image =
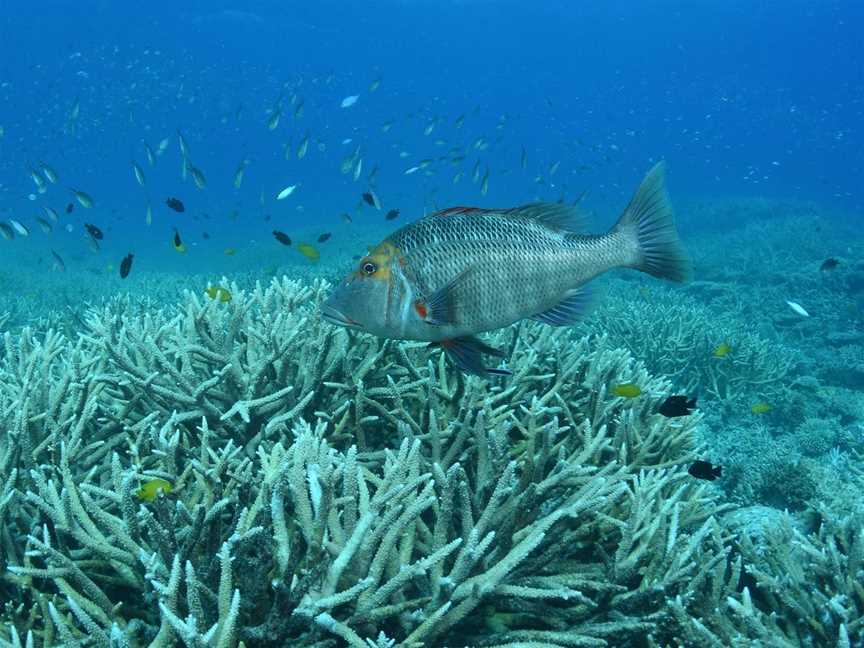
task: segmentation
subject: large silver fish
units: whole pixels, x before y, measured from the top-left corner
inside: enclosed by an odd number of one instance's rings
[[[511,209],[449,208],[424,217],[394,232],[360,260],[358,264],[322,306],[322,316],[332,323],[389,338],[427,341],[441,346],[456,366],[465,371],[481,375],[510,372],[484,367],[481,354],[503,355],[474,337],[478,333],[502,328],[527,317],[555,326],[573,325],[584,313],[589,301],[585,284],[602,273],[617,267],[633,268],[671,281],[686,281],[692,268],[678,238],[664,184],[663,163],[652,167],[613,229],[602,235],[583,234],[575,208],[559,204],[534,203]]]

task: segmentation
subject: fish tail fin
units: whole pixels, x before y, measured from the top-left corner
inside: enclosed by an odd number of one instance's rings
[[[665,187],[665,165],[661,161],[648,172],[611,233],[626,236],[632,254],[628,254],[626,265],[660,278],[680,282],[688,281],[692,274],[692,264],[682,245],[675,227],[672,209]]]

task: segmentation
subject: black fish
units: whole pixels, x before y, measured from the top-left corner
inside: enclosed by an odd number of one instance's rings
[[[171,197],[173,198],[168,198],[165,202],[168,207],[173,210],[181,213],[185,211],[185,206],[179,199]]]
[[[181,238],[177,229],[175,229],[175,234],[173,239],[173,243],[174,247],[179,249],[183,247],[183,244]]]
[[[71,203],[68,203],[65,209],[65,212],[68,214],[72,213],[74,209],[74,204],[70,202]]]
[[[721,466],[715,466],[709,462],[700,460],[696,460],[688,469],[688,473],[695,478],[712,481],[721,476]]]
[[[330,239],[332,235],[332,234],[328,232],[320,235],[317,240],[319,243],[323,243]]]
[[[277,241],[284,245],[289,246],[292,244],[291,238],[285,233],[278,230],[274,230],[273,235]]]
[[[696,406],[696,398],[689,398],[685,395],[674,395],[668,397],[659,407],[657,412],[663,416],[671,418],[689,415]]]
[[[343,213],[341,216],[342,220],[347,224],[351,224],[353,222],[351,216],[347,213]]]
[[[375,204],[375,200],[371,193],[364,193],[363,192],[362,197],[365,202],[371,206],[376,206]]]
[[[134,256],[134,254],[130,253],[122,259],[120,266],[119,272],[121,279],[125,279],[130,273]]]
[[[393,220],[397,218],[400,214],[400,211],[397,209],[390,209],[385,216],[385,220]]]
[[[96,240],[102,240],[104,237],[102,231],[97,227],[91,224],[85,224],[85,228],[92,238]]]
[[[837,259],[832,257],[827,259],[822,263],[820,267],[820,271],[829,271],[834,269],[841,263]]]
[[[205,231],[205,232],[202,233],[202,237],[206,240],[209,240],[211,237],[209,233]]]

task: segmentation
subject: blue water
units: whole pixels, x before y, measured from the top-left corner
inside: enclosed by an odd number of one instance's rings
[[[265,442],[258,431],[272,402],[291,409],[302,390],[268,401],[298,363],[329,371],[298,415],[313,422],[351,403],[351,422],[328,442],[340,451],[364,435],[396,446],[409,429],[370,415],[362,389],[425,425],[429,401],[439,408],[443,439],[457,444],[476,404],[507,382],[464,383],[451,366],[440,383],[453,391],[446,403],[415,376],[438,371],[438,350],[408,344],[416,368],[409,372],[393,342],[358,387],[350,370],[377,344],[360,331],[323,333],[311,297],[297,308],[291,283],[272,284],[267,295],[197,303],[206,287],[224,283],[238,294],[256,281],[341,277],[351,262],[393,229],[435,210],[452,206],[511,207],[534,201],[577,203],[598,233],[613,223],[648,170],[662,159],[682,241],[694,261],[696,281],[678,286],[625,270],[599,280],[597,308],[560,338],[521,324],[505,328],[508,368],[534,358],[543,372],[564,347],[608,351],[613,368],[554,383],[561,404],[578,418],[551,454],[606,423],[622,465],[633,420],[656,424],[659,404],[670,394],[699,399],[692,437],[675,442],[620,481],[629,489],[661,472],[682,498],[681,533],[691,533],[716,514],[718,528],[699,539],[699,559],[744,561],[745,575],[721,587],[711,577],[686,591],[700,565],[658,594],[613,604],[615,590],[635,594],[654,566],[614,575],[619,526],[610,523],[597,543],[582,534],[582,520],[563,520],[544,540],[558,543],[559,526],[577,540],[556,544],[568,573],[578,562],[597,608],[582,611],[609,645],[680,645],[697,616],[729,645],[758,645],[759,625],[723,605],[753,597],[760,618],[783,645],[863,647],[860,550],[864,464],[864,244],[862,237],[864,157],[864,2],[848,0],[603,1],[537,0],[206,1],[129,3],[115,0],[0,2],[0,222],[15,239],[0,238],[0,643],[11,646],[12,629],[47,633],[43,607],[50,598],[67,617],[71,608],[48,576],[16,577],[9,566],[49,564],[32,537],[47,537],[111,592],[112,620],[122,619],[133,645],[146,645],[160,626],[157,595],[136,563],[140,588],[121,585],[127,573],[79,548],[85,535],[128,514],[106,451],[100,471],[73,462],[65,482],[58,461],[74,434],[60,425],[84,429],[84,455],[109,449],[135,479],[182,479],[169,471],[199,455],[198,411],[180,420],[170,415],[206,399],[212,444],[237,443],[256,465],[277,439],[290,447],[292,431],[277,426]],[[493,489],[473,466],[517,458],[520,472],[538,440],[506,447],[523,427],[488,430],[488,451],[481,421],[446,472],[469,485],[449,488],[477,508]],[[269,603],[289,628],[293,621],[266,542],[236,552],[235,585],[243,591],[242,627],[253,639]],[[509,610],[508,594],[478,608],[437,646],[495,640],[495,633],[561,621],[562,600]],[[96,517],[74,538],[33,502],[49,481],[82,484],[112,515]],[[233,474],[222,530],[226,532],[262,485],[233,454],[241,479]],[[526,380],[510,404],[513,421],[527,418],[529,399],[558,380],[555,368]],[[137,505],[178,514],[197,504],[199,482]],[[210,590],[222,589],[210,550],[228,539],[215,533],[191,559]],[[696,458],[723,468],[722,478],[704,485],[685,469]],[[583,512],[590,532],[622,513],[611,499],[600,509]],[[359,462],[374,476],[383,453],[363,439]],[[179,133],[189,145],[189,162],[207,177],[202,189],[183,170]],[[413,612],[383,626],[401,641],[420,618]],[[521,520],[524,501],[546,514],[554,487],[513,504]],[[242,400],[254,410],[245,438],[231,436]],[[204,380],[207,391],[180,398],[174,383]],[[272,367],[237,378],[266,348]],[[618,638],[603,633],[624,614],[634,623]],[[317,246],[321,260],[314,263],[297,251],[300,241]],[[282,348],[285,324],[308,327]],[[671,516],[653,489],[646,508]],[[176,426],[183,452],[163,451]],[[126,254],[135,254],[129,279],[117,273]],[[519,482],[521,487],[553,468],[551,460]],[[787,584],[794,594],[774,598],[772,582]],[[105,232],[97,247],[86,234],[86,224]],[[91,209],[76,201],[72,188],[93,196]],[[495,529],[509,552],[508,520]],[[663,420],[662,434],[675,438],[678,423]],[[611,397],[634,380],[637,396]],[[532,563],[536,577],[561,565]],[[183,214],[167,208],[169,196],[185,203]],[[289,643],[302,623],[268,645]],[[363,201],[366,191],[381,199],[381,211]],[[286,513],[296,537],[299,506]],[[350,619],[366,640],[373,627]],[[179,309],[187,315],[153,333]],[[273,230],[290,235],[292,246],[279,244]],[[285,201],[275,197],[290,184],[297,188]],[[158,446],[153,420],[166,426]],[[304,557],[321,566],[324,550]],[[754,565],[770,575],[757,584]]]
[[[586,204],[610,222],[651,162],[667,159],[672,193],[678,201],[706,196],[752,196],[815,201],[837,212],[861,213],[862,129],[864,82],[857,28],[864,17],[860,2],[829,2],[592,3],[546,2],[254,2],[149,3],[134,9],[111,2],[47,2],[36,5],[12,0],[0,19],[0,209],[34,229],[43,204],[60,210],[70,199],[70,185],[92,194],[97,206],[71,214],[72,234],[57,227],[50,246],[73,257],[82,246],[82,222],[93,222],[108,233],[102,251],[113,258],[134,250],[137,270],[231,269],[221,250],[276,248],[270,230],[302,231],[305,226],[334,231],[336,243],[363,239],[363,228],[382,216],[358,205],[372,167],[380,168],[373,185],[387,208],[400,208],[404,220],[452,203],[505,206],[537,199],[574,199],[587,190]],[[181,162],[175,134],[179,129],[191,145],[191,161],[207,175],[204,191],[180,179]],[[41,160],[58,170],[61,183],[29,201],[36,188],[26,173]],[[407,167],[458,148],[467,156],[461,165],[437,162],[435,175],[403,175]],[[46,242],[38,231],[19,245],[20,263],[38,265]],[[364,169],[358,182],[339,172],[340,161],[360,143]],[[168,246],[175,226],[199,256],[179,259]],[[142,142],[153,148],[166,136],[172,140],[154,168],[147,164]],[[476,162],[489,171],[489,193],[483,197],[470,175]],[[284,114],[277,129],[267,130],[267,118],[282,94]],[[251,160],[239,191],[232,186],[233,172],[244,157]],[[171,213],[162,202],[169,196],[178,196],[188,207],[185,215]],[[285,185],[302,185],[291,199],[277,203],[273,198]],[[145,170],[146,187],[139,186],[131,173],[133,159]],[[307,132],[311,141],[308,155],[299,161],[294,153]],[[356,213],[353,229],[348,233],[338,214]],[[81,110],[73,133],[67,125],[76,100]],[[304,114],[295,120],[290,95],[304,103]],[[343,96],[361,95],[355,107],[340,109]],[[152,204],[154,223],[144,226],[146,204]],[[471,146],[481,136],[489,143],[484,151]],[[522,147],[527,151],[527,169],[519,167]],[[285,161],[282,148],[290,141],[294,151]],[[453,127],[458,115],[466,115],[461,130]],[[455,185],[451,177],[461,169],[465,176]]]

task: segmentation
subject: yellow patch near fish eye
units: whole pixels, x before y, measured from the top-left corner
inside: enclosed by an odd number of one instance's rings
[[[146,502],[152,502],[156,500],[160,492],[164,495],[170,494],[173,490],[171,483],[164,479],[156,478],[143,482],[136,494],[138,498]]]
[[[388,241],[385,241],[374,248],[370,249],[369,254],[360,260],[356,276],[364,278],[372,278],[378,280],[389,280],[390,276],[390,266],[393,260],[399,253],[399,249]]]
[[[610,392],[615,396],[627,398],[633,398],[639,396],[642,392],[641,388],[637,385],[633,383],[624,383],[613,386]]]

